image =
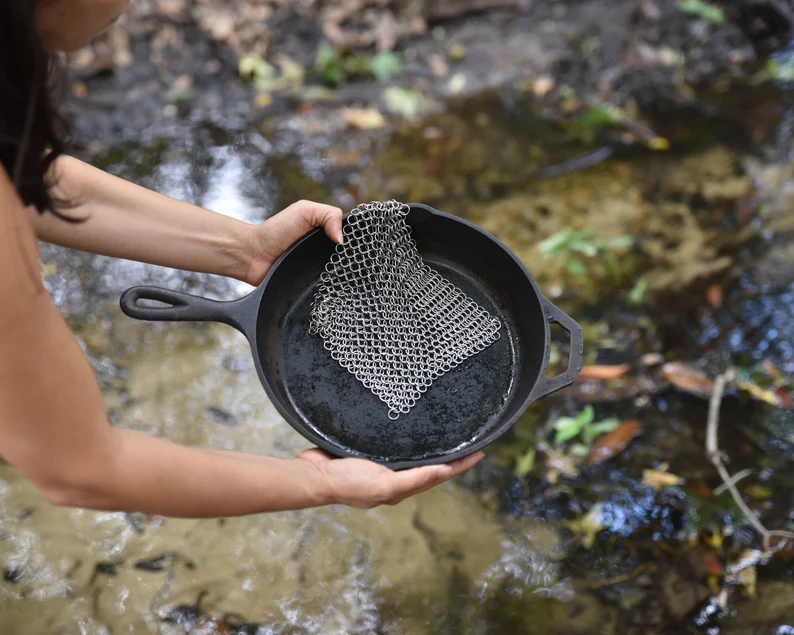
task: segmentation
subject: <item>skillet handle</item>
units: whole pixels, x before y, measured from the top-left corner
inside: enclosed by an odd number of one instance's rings
[[[570,348],[568,367],[564,372],[553,378],[547,378],[546,371],[549,360],[548,354],[544,360],[540,372],[540,376],[532,394],[532,399],[538,399],[547,396],[572,384],[576,379],[581,369],[583,358],[583,333],[579,324],[553,304],[545,300],[545,306],[544,311],[550,323],[556,323],[568,332],[571,341]]]
[[[248,337],[253,332],[249,325],[253,321],[249,319],[251,311],[246,305],[246,298],[233,301],[218,301],[194,295],[163,288],[150,286],[137,286],[125,290],[120,299],[120,308],[130,318],[149,321],[164,321],[219,322],[234,327]],[[144,306],[139,304],[139,300],[151,300],[164,303],[170,306]]]

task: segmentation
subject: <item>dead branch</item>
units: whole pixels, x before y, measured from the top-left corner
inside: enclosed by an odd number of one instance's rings
[[[719,413],[726,384],[734,379],[734,372],[730,370],[717,376],[710,400],[707,422],[706,449],[707,456],[717,470],[723,482],[723,487],[727,489],[738,506],[751,524],[762,537],[764,552],[770,552],[770,538],[775,537],[783,538],[782,542],[776,546],[775,551],[785,545],[788,540],[794,539],[794,533],[780,530],[768,531],[743,499],[735,484],[741,477],[741,472],[732,478],[726,468],[724,462],[727,457],[719,450],[718,441]]]

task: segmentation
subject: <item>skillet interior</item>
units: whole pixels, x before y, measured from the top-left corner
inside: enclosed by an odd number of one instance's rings
[[[388,407],[336,362],[323,347],[322,339],[308,332],[309,310],[317,279],[335,247],[321,232],[315,232],[299,244],[273,271],[262,299],[258,316],[256,345],[263,381],[268,383],[277,406],[294,427],[309,431],[344,453],[361,455],[388,464],[420,461],[463,452],[476,442],[491,441],[505,431],[525,409],[541,369],[545,350],[546,326],[540,298],[527,274],[509,253],[479,230],[446,215],[432,214],[418,206],[407,217],[423,260],[503,321],[501,339],[436,380],[408,414],[403,414],[395,421],[388,419]]]

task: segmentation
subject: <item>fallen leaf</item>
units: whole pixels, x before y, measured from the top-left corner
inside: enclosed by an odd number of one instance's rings
[[[597,365],[583,366],[578,376],[578,379],[609,380],[617,379],[623,376],[629,371],[629,364],[621,364],[619,365]]]
[[[764,360],[762,363],[762,367],[767,374],[774,380],[780,380],[782,377],[782,373],[773,363],[768,360]]]
[[[534,466],[536,452],[534,448],[531,448],[530,450],[518,458],[516,462],[515,472],[518,477],[526,477],[532,470]]]
[[[723,289],[721,285],[717,284],[712,284],[707,288],[705,296],[708,303],[712,308],[718,308],[722,305],[723,299]]]
[[[79,50],[69,58],[69,66],[76,70],[87,70],[95,63],[96,55],[91,47],[86,47]]]
[[[263,92],[258,94],[255,100],[257,106],[261,107],[265,107],[271,104],[273,100],[272,95],[267,92]]]
[[[584,515],[574,520],[566,522],[565,525],[570,531],[579,536],[585,548],[591,548],[598,533],[607,527],[603,522],[602,514],[603,510],[603,503],[597,503]]]
[[[711,575],[718,576],[722,575],[724,570],[721,563],[715,554],[711,552],[707,552],[704,557],[704,565],[707,572]]]
[[[360,158],[360,154],[354,150],[330,150],[325,156],[326,160],[331,164],[342,167],[351,167],[355,165]]]
[[[87,95],[88,91],[87,85],[83,81],[78,81],[73,83],[72,88],[72,92],[75,97],[81,98]]]
[[[350,107],[341,110],[341,115],[343,119],[349,126],[360,129],[373,129],[380,128],[386,125],[386,121],[382,114],[375,107],[363,108],[356,108]]]
[[[784,407],[789,408],[794,408],[794,403],[791,398],[789,394],[786,390],[782,388],[778,388],[775,392],[781,403]]]
[[[697,369],[680,362],[668,362],[662,366],[661,372],[665,379],[678,388],[686,392],[700,396],[706,397],[710,397],[714,387],[714,381]]]
[[[449,72],[449,68],[445,59],[439,54],[436,53],[429,56],[428,60],[428,64],[432,73],[438,77],[445,77]]]
[[[741,570],[736,577],[745,589],[748,596],[752,598],[756,596],[757,570],[755,565],[754,565]]]
[[[773,554],[755,549],[746,549],[742,553],[737,561],[730,564],[725,568],[726,574],[726,581],[744,586],[746,593],[751,597],[755,596],[757,577],[756,565],[765,561]]]
[[[570,478],[575,478],[578,474],[578,462],[576,458],[568,455],[561,451],[552,448],[545,443],[542,443],[537,446],[546,456],[545,469],[546,467],[545,477],[551,485],[556,484],[559,479],[560,475]]]
[[[458,94],[465,88],[467,81],[466,75],[461,72],[456,74],[449,80],[448,87],[449,91],[453,94]]]
[[[681,477],[668,472],[668,464],[664,463],[656,469],[647,469],[643,470],[643,475],[642,484],[658,491],[664,487],[680,485],[684,481]]]
[[[408,119],[412,119],[417,116],[421,108],[423,102],[423,98],[417,91],[396,86],[392,86],[383,91],[383,95],[387,108],[392,112],[400,115]]]
[[[54,263],[46,263],[41,266],[41,273],[43,277],[47,277],[54,274],[58,271],[58,266]]]
[[[639,432],[641,428],[640,422],[635,420],[628,420],[622,422],[619,426],[596,439],[593,444],[588,460],[588,465],[596,465],[608,460],[623,451],[630,443]]]
[[[552,77],[548,75],[543,75],[534,81],[532,87],[533,92],[536,97],[541,98],[545,97],[554,87],[555,83]]]
[[[754,499],[759,500],[767,500],[772,498],[772,492],[770,489],[759,484],[751,484],[744,488],[744,492],[749,496]]]
[[[454,44],[449,50],[449,57],[454,60],[458,61],[462,59],[465,55],[465,49],[462,45],[458,44]]]
[[[133,64],[134,59],[130,47],[130,37],[128,32],[120,26],[116,25],[107,32],[108,42],[115,65],[120,68],[126,68]]]
[[[664,357],[659,353],[648,353],[641,356],[640,359],[641,364],[645,366],[652,366],[660,364],[664,362]]]
[[[780,406],[781,403],[776,393],[770,390],[764,389],[746,380],[741,380],[737,383],[739,388],[747,392],[755,399],[766,403],[773,406]]]

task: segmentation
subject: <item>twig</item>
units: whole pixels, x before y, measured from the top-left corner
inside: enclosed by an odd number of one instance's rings
[[[718,496],[728,489],[729,484],[736,484],[740,481],[749,476],[753,474],[755,470],[751,468],[748,468],[734,474],[730,481],[718,487],[713,490],[713,495]]]
[[[604,587],[629,581],[637,577],[649,569],[653,565],[649,561],[638,566],[633,570],[625,574],[604,580],[591,583],[587,586],[594,590],[604,588]]]
[[[727,488],[735,502],[750,523],[762,537],[764,550],[770,552],[770,538],[779,537],[784,540],[775,550],[785,545],[787,540],[794,539],[794,533],[780,530],[768,531],[745,502],[736,486],[736,482],[741,476],[741,472],[734,477],[730,476],[724,464],[725,456],[719,449],[718,440],[719,412],[726,383],[733,380],[734,372],[730,370],[716,378],[710,401],[707,421],[706,452],[709,459],[715,467],[724,483],[723,487]]]

